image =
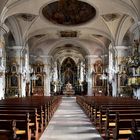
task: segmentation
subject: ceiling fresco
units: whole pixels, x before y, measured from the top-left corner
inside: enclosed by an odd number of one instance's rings
[[[88,22],[96,16],[96,11],[94,7],[93,7],[89,4],[88,3],[75,0],[61,0],[49,4],[43,8],[42,12],[45,18],[52,22],[52,23],[64,25],[77,25]]]

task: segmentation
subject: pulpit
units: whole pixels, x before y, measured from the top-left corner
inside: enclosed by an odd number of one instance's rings
[[[68,82],[65,87],[63,93],[65,95],[74,95],[75,93],[75,91],[74,91],[72,86],[71,83]]]

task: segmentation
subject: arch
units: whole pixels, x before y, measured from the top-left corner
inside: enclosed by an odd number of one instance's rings
[[[138,20],[138,14],[136,8],[133,7],[129,4],[121,0],[115,0],[112,2],[118,3],[123,6],[127,8],[129,11],[130,12],[131,10],[131,15],[130,13],[128,14],[131,18],[132,16],[134,20]],[[111,1],[112,1],[113,0],[111,0]],[[131,2],[132,2],[132,1],[131,0]]]
[[[131,38],[132,41],[136,39],[136,40],[138,39],[138,36],[140,38],[140,21],[133,24],[129,30],[132,34],[130,38]],[[132,36],[132,35],[134,35]],[[136,36],[137,35],[137,36]],[[136,38],[135,37],[136,37]]]
[[[129,29],[132,25],[133,24],[130,19],[132,19],[127,15],[125,15],[122,19],[117,31],[116,35],[116,39],[115,44],[117,46],[122,45],[122,42],[125,35]]]
[[[48,32],[54,32],[58,33],[56,31],[59,29],[55,27],[51,28],[46,28],[38,29],[34,31],[31,33],[29,32],[28,36],[24,35],[24,39],[26,43],[31,37],[42,34],[47,34],[38,41],[40,42],[38,43],[37,41],[35,44],[36,47],[38,44],[40,44],[48,39],[51,39],[48,34],[50,33]],[[107,29],[106,33],[105,31],[98,30],[100,29],[91,28],[85,27],[87,28],[82,29],[83,32],[88,32],[88,34],[92,34],[90,36],[93,40],[93,33],[99,35],[101,35],[107,38],[112,41],[114,41],[113,37],[111,35],[110,30],[105,22],[104,21],[104,25],[108,28]],[[79,31],[78,30],[76,27],[73,27],[73,30]],[[73,41],[74,40],[70,41],[73,42]],[[78,29],[81,30],[80,28]],[[88,37],[87,39],[89,39]],[[46,32],[47,30],[47,33]]]
[[[16,46],[16,42],[13,34],[11,31],[7,34],[6,42],[6,46]]]
[[[51,44],[53,45],[49,47],[53,48],[49,51],[48,55],[52,55],[54,50],[59,46],[63,46],[67,44],[70,44],[75,46],[79,46],[81,49],[82,47],[82,49],[85,53],[86,55],[90,54],[89,50],[86,48],[84,46],[80,41],[73,40],[69,39],[70,40],[64,40],[58,41],[54,44]]]
[[[64,84],[71,83],[73,85],[74,85],[76,80],[75,77],[78,77],[76,76],[77,74],[77,67],[74,60],[70,57],[67,57],[63,62],[61,66],[61,70],[62,76],[61,78]]]
[[[15,17],[11,16],[13,17],[9,17],[6,21],[6,23],[13,35],[16,43],[16,45],[22,45],[23,44],[22,33],[21,29],[18,22]]]

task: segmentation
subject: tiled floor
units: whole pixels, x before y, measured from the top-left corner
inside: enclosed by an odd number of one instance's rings
[[[90,121],[87,117],[83,112],[79,106],[76,102],[76,98],[74,97],[63,97],[62,102],[59,107],[57,111],[55,113],[52,119],[41,137],[40,140],[103,140],[99,134],[93,126]]]

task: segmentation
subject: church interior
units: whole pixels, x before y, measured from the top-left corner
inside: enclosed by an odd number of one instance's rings
[[[93,139],[118,140],[120,139],[139,140],[140,136],[140,0],[49,0],[0,0],[0,92],[0,123],[3,124],[0,128],[0,139],[7,140],[29,140],[33,139],[38,140],[67,140],[71,139],[78,140],[89,140]],[[72,127],[72,129],[64,130],[67,126],[69,129],[69,123],[75,122],[78,126],[77,118],[79,119],[79,123],[83,124],[89,120],[95,131],[87,127],[81,127],[83,133],[78,131],[78,127]],[[58,137],[60,127],[64,132],[61,137]],[[58,125],[59,119],[66,120],[66,123],[62,122],[61,126]],[[82,119],[82,115],[88,119],[84,122]],[[67,115],[71,116],[71,120],[67,120]],[[53,126],[55,134],[50,131]],[[85,132],[87,129],[93,133]],[[79,115],[75,110],[79,110]],[[75,132],[71,131],[75,128]]]

